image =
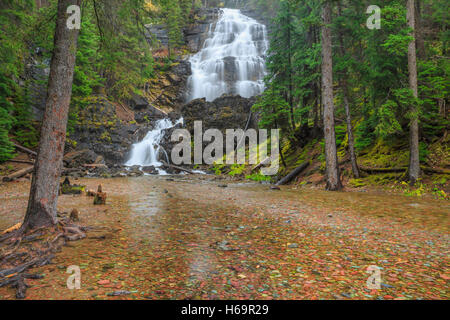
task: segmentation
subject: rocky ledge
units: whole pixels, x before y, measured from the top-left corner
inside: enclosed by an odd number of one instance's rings
[[[257,119],[255,114],[251,113],[251,109],[257,98],[244,98],[240,96],[224,95],[211,102],[206,101],[204,98],[194,100],[184,105],[181,111],[185,121],[186,126],[193,134],[194,122],[202,120],[204,130],[211,129],[220,129],[224,134],[226,129],[234,129],[257,128]]]

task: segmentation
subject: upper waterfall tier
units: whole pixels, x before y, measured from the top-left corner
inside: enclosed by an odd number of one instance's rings
[[[246,98],[262,93],[264,89],[265,57],[268,47],[267,29],[264,25],[234,9],[223,9],[220,17],[215,26],[211,25],[210,31],[202,49],[190,58],[192,74],[188,81],[188,85],[190,92],[189,101],[198,98],[204,98],[208,101],[212,101],[224,94],[237,94]]]

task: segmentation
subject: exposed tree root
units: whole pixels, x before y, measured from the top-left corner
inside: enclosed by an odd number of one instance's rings
[[[64,218],[55,226],[33,230],[24,234],[22,229],[12,231],[0,237],[0,287],[9,286],[16,289],[16,298],[21,299],[25,298],[28,286],[25,279],[41,279],[42,275],[25,273],[29,269],[50,264],[56,253],[69,241],[75,241],[85,238],[88,228],[77,225],[69,218]]]

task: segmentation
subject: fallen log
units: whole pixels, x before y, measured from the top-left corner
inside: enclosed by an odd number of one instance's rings
[[[286,176],[277,182],[276,186],[284,185],[290,182],[295,178],[309,166],[309,162],[306,162],[304,163],[295,169],[290,173]]]
[[[439,168],[423,167],[421,167],[421,170],[425,171],[423,172],[438,174],[449,174],[450,176],[450,170],[443,169]]]
[[[174,169],[185,172],[191,174],[196,174],[193,171],[180,167],[166,163],[165,161],[160,161],[163,163],[163,167],[171,168]]]
[[[376,168],[360,167],[361,170],[368,173],[402,173],[407,171],[408,169],[407,167],[403,167],[383,168]],[[433,168],[429,167],[421,166],[421,170],[424,172],[438,174],[450,174],[450,170],[443,169],[439,168]]]
[[[90,168],[109,168],[104,164],[83,164],[83,167]]]
[[[14,146],[15,148],[20,150],[26,153],[28,153],[34,156],[37,156],[37,153],[27,148],[14,143]]]
[[[8,160],[8,162],[18,163],[29,164],[33,164],[34,166],[34,161],[26,160],[18,160],[20,159],[15,160],[11,159],[12,160]]]
[[[32,173],[34,169],[34,166],[30,166],[30,167],[25,168],[15,172],[9,175],[4,177],[3,180],[5,182],[9,182],[24,176],[27,174]]]
[[[404,172],[409,168],[403,167],[385,168],[376,168],[360,167],[360,171],[361,170],[368,173],[400,173]]]
[[[252,168],[251,172],[253,172],[257,170],[263,166],[269,164],[270,164],[271,157],[267,157],[267,158],[258,164],[254,167]]]

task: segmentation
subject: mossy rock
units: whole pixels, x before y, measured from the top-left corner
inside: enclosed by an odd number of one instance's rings
[[[85,186],[77,185],[73,185],[63,184],[61,187],[61,194],[68,195],[72,194],[73,195],[80,195],[85,192]]]

